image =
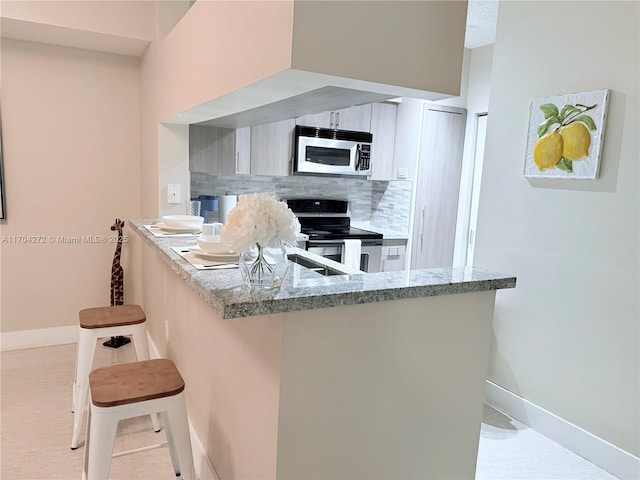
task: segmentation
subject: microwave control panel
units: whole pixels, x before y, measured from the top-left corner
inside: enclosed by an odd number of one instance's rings
[[[358,170],[370,170],[370,150],[371,144],[361,144],[359,147],[359,165]]]

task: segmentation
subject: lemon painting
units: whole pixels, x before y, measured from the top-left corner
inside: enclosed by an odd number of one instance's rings
[[[529,177],[540,177],[586,179],[594,179],[598,176],[608,94],[608,90],[593,91],[539,99],[531,102],[528,140],[524,176]]]

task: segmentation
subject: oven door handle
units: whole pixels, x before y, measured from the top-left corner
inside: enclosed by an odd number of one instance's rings
[[[308,240],[307,243],[307,248],[318,247],[328,247],[333,246],[340,247],[344,246],[344,241],[340,240]]]

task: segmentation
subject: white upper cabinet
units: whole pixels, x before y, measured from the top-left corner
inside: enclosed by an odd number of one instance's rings
[[[372,104],[350,107],[313,114],[305,115],[296,119],[296,124],[301,125],[325,128],[361,131],[369,132],[371,127],[372,108]]]
[[[372,173],[370,177],[371,180],[394,180],[394,153],[396,130],[396,125],[397,105],[394,103],[381,102],[372,104],[371,127],[371,131],[373,138],[371,157],[371,163]]]

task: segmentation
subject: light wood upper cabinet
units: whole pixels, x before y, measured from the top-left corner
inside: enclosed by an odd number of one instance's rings
[[[338,122],[338,129],[372,132],[373,136],[372,157],[372,180],[389,180],[393,178],[393,156],[397,105],[390,103],[376,103],[309,115],[302,117],[236,129],[197,125],[189,125],[189,163],[190,171],[222,175],[243,174],[285,176],[291,174],[291,164],[293,153],[295,124],[330,128],[331,122]]]
[[[235,169],[235,173],[240,174],[250,174],[251,162],[250,158],[251,150],[251,127],[245,127],[236,129],[235,153],[236,157],[235,159],[236,163]]]
[[[329,128],[333,128],[333,124],[335,112],[331,111],[332,112],[326,111],[328,112],[323,112],[314,114],[310,114],[295,118],[296,125],[310,126],[315,127]]]
[[[368,104],[359,106],[349,107],[341,109],[313,114],[305,115],[296,119],[296,124],[316,127],[369,132],[371,127],[372,109],[372,104]]]
[[[394,180],[394,164],[393,166],[396,126],[397,104],[383,102],[373,104],[371,118],[371,131],[373,138],[371,157],[371,163],[372,173],[370,177],[371,180]]]
[[[189,170],[192,172],[199,172],[223,175],[236,174],[236,133],[235,129],[196,125],[189,125]]]
[[[286,120],[259,125],[251,127],[251,174],[256,175],[262,175],[285,176],[290,174],[290,164],[293,153],[293,134],[295,127],[295,119]]]
[[[335,128],[345,130],[364,131],[369,132],[371,128],[372,108],[372,104],[350,107],[338,110],[335,111]]]

